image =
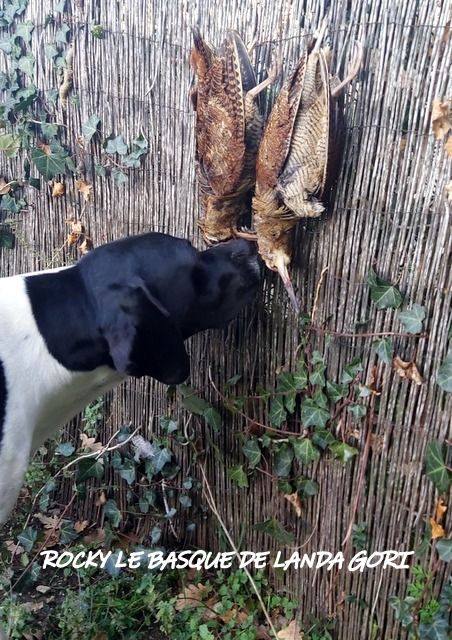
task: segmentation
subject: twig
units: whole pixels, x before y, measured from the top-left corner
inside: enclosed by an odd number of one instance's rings
[[[309,331],[322,334],[338,336],[339,337],[360,338],[381,337],[388,336],[401,337],[416,338],[418,339],[423,338],[428,339],[428,332],[423,332],[418,334],[414,334],[401,332],[394,332],[390,331],[386,332],[369,332],[365,333],[343,332],[326,329],[313,325],[307,327]]]
[[[326,265],[322,270],[320,276],[319,281],[317,285],[316,290],[314,301],[311,314],[311,321],[314,322],[314,318],[317,311],[318,301],[320,293],[320,291],[324,278],[325,275],[329,268],[328,264],[327,267]]]

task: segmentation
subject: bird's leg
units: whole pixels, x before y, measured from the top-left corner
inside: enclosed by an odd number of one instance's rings
[[[281,57],[278,52],[275,57],[274,61],[271,67],[268,71],[267,78],[251,89],[247,93],[247,95],[254,99],[258,95],[265,89],[273,83],[277,79],[280,74],[282,70],[282,62]]]
[[[239,231],[235,229],[234,232],[234,237],[241,238],[250,241],[257,241],[257,236],[256,232],[249,232]]]
[[[331,97],[336,97],[341,92],[343,88],[353,80],[360,70],[364,54],[364,50],[363,46],[360,42],[356,41],[357,54],[356,53],[351,67],[345,79],[340,82],[335,86],[331,88]]]

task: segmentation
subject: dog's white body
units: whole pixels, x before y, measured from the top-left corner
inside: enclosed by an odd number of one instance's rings
[[[0,523],[5,521],[17,497],[17,488],[21,486],[23,476],[28,464],[30,453],[37,449],[43,442],[94,399],[112,388],[124,378],[113,369],[103,366],[88,372],[71,372],[56,361],[49,352],[33,316],[29,298],[26,292],[24,275],[0,279],[0,300],[8,300],[8,304],[1,307],[0,320],[0,358],[3,364],[7,385],[7,398],[3,428],[3,436],[0,452]]]

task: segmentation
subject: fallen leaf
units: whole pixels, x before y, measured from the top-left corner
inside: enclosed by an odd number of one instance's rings
[[[106,535],[104,529],[100,528],[98,528],[92,533],[88,534],[84,536],[82,540],[84,545],[85,544],[103,544],[105,540]]]
[[[39,585],[36,587],[36,591],[40,593],[44,594],[51,590],[51,587],[46,585]]]
[[[449,157],[452,157],[452,135],[449,135],[444,147],[446,152]]]
[[[400,357],[396,356],[393,360],[393,367],[400,377],[409,379],[419,385],[423,384],[423,379],[414,361],[403,361]]]
[[[298,623],[294,619],[288,626],[278,632],[276,636],[278,640],[303,640],[304,635],[299,629]]]
[[[302,511],[302,505],[300,497],[298,493],[299,492],[295,492],[291,494],[284,494],[284,498],[289,501],[290,505],[291,504],[295,511],[298,517],[301,517]]]
[[[11,182],[7,182],[2,178],[0,178],[0,195],[4,195],[8,193],[11,189]]]
[[[96,452],[100,451],[103,447],[102,443],[98,442],[96,442],[94,437],[88,437],[85,433],[81,433],[80,438],[82,442],[81,446],[83,449],[87,449],[89,451]]]
[[[95,502],[95,506],[99,507],[100,506],[104,505],[106,502],[106,496],[104,491],[101,491],[97,496]]]
[[[207,586],[200,583],[198,585],[190,584],[177,596],[175,609],[178,611],[180,611],[186,608],[195,608],[203,605],[203,597],[207,594],[208,590]]]
[[[429,518],[432,531],[432,540],[444,537],[445,533],[444,528],[439,524],[432,518]]]
[[[74,525],[74,530],[78,533],[79,533],[85,530],[87,527],[89,523],[89,521],[88,520],[84,520],[82,521],[77,521]]]
[[[435,513],[435,519],[437,523],[441,522],[442,518],[443,518],[445,513],[447,510],[447,506],[443,499],[439,497],[439,499],[436,506]]]
[[[439,99],[434,99],[432,105],[432,111],[431,124],[434,135],[439,140],[443,140],[451,128],[450,111],[450,100],[442,101]]]
[[[247,619],[249,614],[244,611],[238,611],[235,606],[227,611],[223,614],[218,616],[226,625],[233,619],[239,624],[243,624]]]
[[[90,184],[82,180],[76,180],[75,183],[76,188],[83,196],[85,200],[85,201],[89,201],[91,198],[91,194],[93,186]]]
[[[55,182],[53,183],[52,194],[51,192],[52,197],[57,198],[62,197],[65,193],[65,186],[63,183],[59,182]]]
[[[55,529],[59,528],[60,524],[60,519],[56,516],[49,517],[41,513],[38,513],[33,516],[37,519],[43,524],[45,529]]]
[[[79,249],[80,253],[83,255],[87,254],[87,253],[93,249],[93,243],[91,239],[86,237],[85,237],[84,241],[80,244]]]
[[[22,607],[27,611],[32,613],[38,611],[43,608],[44,604],[44,602],[40,602],[34,601],[36,602],[30,601],[26,601],[21,604]]]
[[[8,540],[3,543],[5,547],[11,554],[15,555],[19,555],[23,553],[24,552],[24,548],[23,547],[12,540]]]

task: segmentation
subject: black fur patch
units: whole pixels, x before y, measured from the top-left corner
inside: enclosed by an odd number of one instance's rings
[[[6,379],[3,364],[0,359],[0,446],[2,441],[3,435],[3,426],[5,417],[7,396]]]

